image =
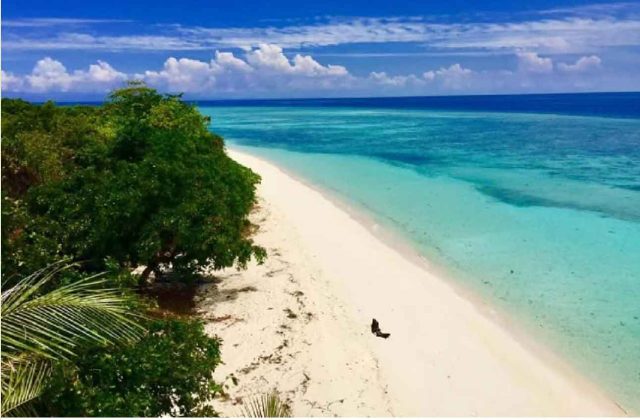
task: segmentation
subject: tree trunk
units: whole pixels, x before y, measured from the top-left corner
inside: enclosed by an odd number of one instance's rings
[[[158,265],[155,261],[146,266],[146,267],[142,273],[139,281],[139,285],[142,286],[146,285],[148,283],[148,279],[151,273],[156,271]]]

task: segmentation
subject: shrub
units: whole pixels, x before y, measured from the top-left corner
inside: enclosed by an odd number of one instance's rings
[[[208,403],[221,388],[212,379],[213,370],[220,363],[219,342],[205,334],[201,323],[193,320],[170,319],[150,321],[147,327],[149,334],[135,345],[90,349],[74,365],[66,365],[58,368],[37,406],[37,412],[43,416],[65,416],[84,417],[88,416],[155,417],[166,415],[191,416],[211,416],[216,414]]]

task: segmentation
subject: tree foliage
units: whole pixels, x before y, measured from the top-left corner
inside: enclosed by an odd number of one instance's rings
[[[260,260],[265,256],[264,250],[254,244],[248,234],[249,223],[247,216],[254,202],[258,176],[226,156],[222,139],[208,131],[208,120],[177,96],[165,96],[143,86],[134,85],[114,92],[103,107],[57,107],[51,103],[34,105],[18,100],[3,100],[2,114],[3,136],[3,229],[2,233],[4,273],[9,275],[37,270],[46,262],[65,257],[81,260],[92,270],[103,269],[106,257],[125,267],[147,266],[143,277],[168,265],[182,274],[193,274],[210,265],[217,269],[234,265],[244,266],[253,256]]]
[[[185,416],[211,416],[216,414],[208,403],[221,388],[212,379],[212,373],[220,361],[219,345],[217,341],[206,336],[200,321],[170,320],[152,320],[147,326],[149,334],[135,345],[88,350],[74,366],[66,365],[58,368],[37,409],[38,413],[49,416],[156,417],[164,415]]]

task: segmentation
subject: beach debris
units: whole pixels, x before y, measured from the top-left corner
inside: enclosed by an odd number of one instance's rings
[[[374,318],[373,320],[372,318],[371,328],[371,332],[378,337],[380,337],[386,339],[390,336],[390,333],[383,333],[380,328],[378,321]]]
[[[295,313],[289,308],[287,308],[283,310],[287,315],[287,318],[294,319],[298,317],[296,313]]]

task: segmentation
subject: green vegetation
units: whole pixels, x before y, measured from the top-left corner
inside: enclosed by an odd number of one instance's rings
[[[83,345],[117,343],[124,344],[139,338],[144,330],[127,315],[127,302],[118,290],[101,288],[105,279],[89,278],[56,288],[46,293],[39,293],[44,286],[53,279],[57,271],[63,268],[55,265],[24,278],[13,287],[3,290],[0,317],[2,325],[1,333],[2,347],[2,402],[0,414],[4,415],[18,409],[41,393],[55,361],[66,360],[76,355],[77,349]]]
[[[58,417],[63,416],[85,417],[90,416],[111,417],[116,416],[157,417],[167,413],[180,416],[211,416],[216,414],[208,403],[221,388],[211,380],[212,373],[220,361],[218,343],[205,335],[200,322],[171,319],[151,321],[146,325],[149,334],[134,346],[114,346],[90,349],[72,367],[60,366],[54,380],[45,392],[42,405],[36,409],[42,415]]]
[[[266,252],[250,240],[248,215],[254,203],[258,176],[225,155],[223,140],[207,130],[208,120],[178,96],[162,95],[137,83],[112,93],[105,105],[60,107],[50,103],[37,106],[21,100],[2,99],[2,414],[31,409],[42,415],[105,416],[215,415],[208,402],[219,389],[210,376],[220,360],[217,339],[208,337],[200,323],[184,318],[159,318],[146,299],[139,299],[135,287],[161,277],[165,271],[172,271],[171,281],[191,281],[206,268],[243,267],[252,258],[262,261]],[[63,267],[58,261],[73,262]],[[140,266],[140,275],[131,274]]]
[[[245,403],[242,414],[243,417],[257,418],[280,417],[291,417],[291,412],[289,407],[280,397],[274,389],[271,393],[257,397]]]
[[[224,151],[222,139],[207,130],[207,119],[175,96],[163,96],[145,87],[133,86],[113,93],[104,107],[79,107],[61,108],[48,104],[36,106],[19,101],[3,100],[2,118],[3,132],[3,259],[5,276],[35,271],[49,261],[67,257],[83,261],[92,271],[105,269],[105,259],[110,258],[123,267],[147,266],[142,279],[170,264],[175,271],[191,276],[208,265],[217,268],[246,264],[251,257],[264,258],[264,250],[254,245],[247,234],[249,225],[247,215],[253,204],[257,175],[229,158]]]

